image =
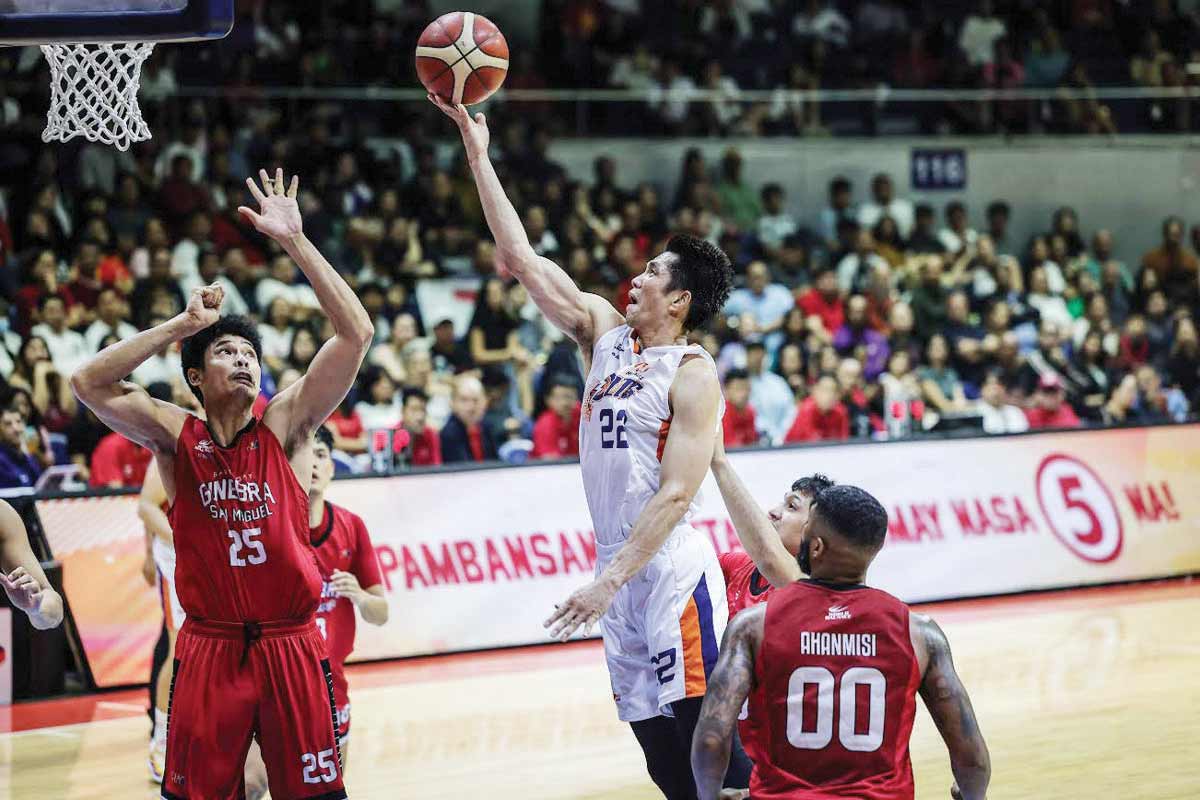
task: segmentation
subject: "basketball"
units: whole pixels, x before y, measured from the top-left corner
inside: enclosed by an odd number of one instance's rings
[[[428,91],[451,103],[469,105],[482,102],[500,88],[508,71],[509,49],[505,38],[495,24],[481,15],[470,12],[450,12],[436,19],[427,26],[419,38],[416,53],[416,67],[419,78]]]

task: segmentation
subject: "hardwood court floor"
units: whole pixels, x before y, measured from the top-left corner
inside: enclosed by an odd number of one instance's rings
[[[1063,798],[1198,798],[1200,789],[1200,581],[927,606],[945,628],[991,749],[994,799]],[[411,797],[623,800],[660,797],[647,779],[633,735],[616,721],[598,643],[577,644],[356,667],[351,670],[353,717],[348,787],[355,800]],[[145,779],[146,718],[141,714],[144,692],[126,692],[77,700],[21,705],[0,718],[0,740],[0,799],[155,798],[154,788]],[[946,798],[951,780],[947,755],[921,704],[912,744],[918,798]]]

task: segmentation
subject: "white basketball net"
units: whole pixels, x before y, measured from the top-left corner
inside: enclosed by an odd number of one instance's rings
[[[127,42],[119,43],[42,45],[41,49],[51,68],[51,100],[42,140],[66,142],[78,136],[126,151],[132,143],[151,139],[151,133],[142,116],[137,97],[140,81],[141,66],[154,48],[153,42]]]

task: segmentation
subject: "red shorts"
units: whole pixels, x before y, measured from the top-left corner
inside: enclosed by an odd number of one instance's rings
[[[258,736],[272,797],[290,800],[341,800],[346,797],[337,742],[332,676],[323,640],[313,621],[248,624],[206,622],[188,618],[178,636],[172,685],[162,797],[166,800],[237,800],[243,796],[245,760],[252,736]]]

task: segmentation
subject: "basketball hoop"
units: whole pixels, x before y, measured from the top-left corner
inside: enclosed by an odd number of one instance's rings
[[[44,44],[40,47],[51,68],[51,100],[42,140],[66,142],[78,136],[126,151],[132,143],[150,140],[150,129],[142,116],[137,97],[142,65],[153,51],[154,42],[115,42],[84,44]]]

